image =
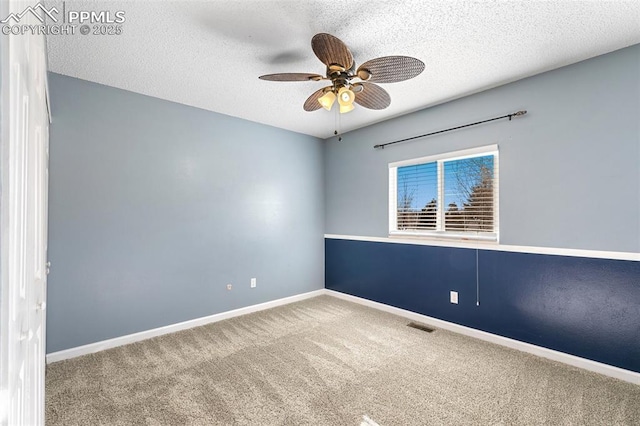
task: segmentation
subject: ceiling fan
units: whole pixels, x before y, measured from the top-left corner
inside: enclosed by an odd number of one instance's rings
[[[351,53],[346,45],[338,38],[326,33],[319,33],[312,38],[311,45],[315,54],[326,66],[326,76],[306,73],[283,73],[263,75],[258,78],[263,80],[287,82],[294,81],[315,81],[328,80],[332,84],[316,91],[304,102],[304,111],[314,111],[323,108],[330,110],[337,99],[340,109],[340,113],[345,113],[354,109],[354,102],[365,108],[379,110],[389,107],[391,101],[388,92],[374,83],[390,83],[403,81],[416,77],[424,70],[425,64],[416,58],[404,56],[389,56],[373,59],[364,63],[357,68]]]

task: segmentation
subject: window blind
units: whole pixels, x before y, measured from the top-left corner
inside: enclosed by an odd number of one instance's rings
[[[394,234],[456,236],[463,238],[474,238],[497,239],[498,229],[498,159],[497,152],[461,156],[452,153],[450,157],[440,156],[434,162],[427,159],[418,159],[413,164],[390,166],[390,232]]]

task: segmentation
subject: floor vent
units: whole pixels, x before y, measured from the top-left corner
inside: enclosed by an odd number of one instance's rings
[[[435,329],[423,324],[418,323],[414,322],[410,322],[407,326],[413,328],[430,333],[435,331]]]

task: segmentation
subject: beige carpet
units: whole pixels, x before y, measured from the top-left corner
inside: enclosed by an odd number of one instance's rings
[[[46,391],[46,417],[48,425],[359,425],[486,425],[504,424],[539,425],[640,425],[640,386],[627,383],[442,330],[429,333],[408,327],[405,319],[330,297],[323,296],[301,302],[54,364],[48,365]]]

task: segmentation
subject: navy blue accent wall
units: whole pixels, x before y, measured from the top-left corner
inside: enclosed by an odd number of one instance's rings
[[[477,306],[476,249],[453,248],[333,239],[325,239],[325,266],[326,288],[364,298],[477,329],[640,373],[640,262],[481,250],[477,250],[478,260],[479,306]],[[450,290],[459,291],[459,305],[449,303]]]

